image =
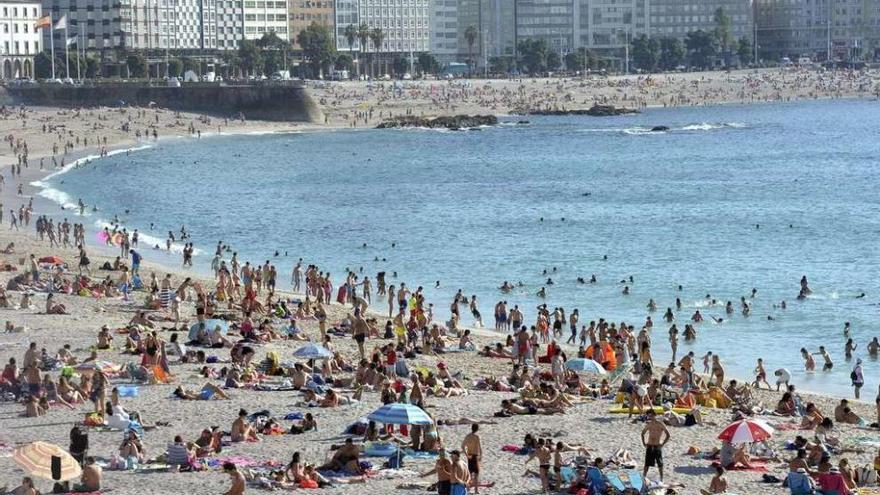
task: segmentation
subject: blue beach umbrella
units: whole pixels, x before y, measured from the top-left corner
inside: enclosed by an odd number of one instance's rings
[[[190,328],[188,335],[188,340],[196,340],[201,325],[204,325],[205,331],[213,332],[219,325],[221,334],[225,335],[228,333],[229,327],[228,323],[224,320],[216,319],[208,319],[201,322],[195,322]]]
[[[294,352],[292,356],[303,359],[325,359],[332,358],[333,356],[332,352],[323,347],[313,343],[311,343],[301,347]]]
[[[383,406],[367,416],[368,419],[374,421],[385,424],[412,425],[426,425],[433,424],[433,420],[429,417],[425,411],[418,407],[413,405],[401,403],[391,403]]]
[[[607,372],[601,364],[591,359],[581,358],[569,359],[565,364],[565,368],[580,373],[590,373],[602,375],[608,374]]]

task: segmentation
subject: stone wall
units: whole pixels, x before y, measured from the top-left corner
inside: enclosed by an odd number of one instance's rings
[[[247,119],[256,120],[305,122],[323,123],[323,114],[301,83],[284,82],[247,85],[230,85],[214,83],[186,83],[179,87],[138,83],[108,83],[80,85],[43,84],[9,85],[0,90],[0,104],[10,105],[49,106],[53,107],[138,106],[142,107],[153,105],[174,110],[201,113],[223,117],[233,117],[242,112]]]

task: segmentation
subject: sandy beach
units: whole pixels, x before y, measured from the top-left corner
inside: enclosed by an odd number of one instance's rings
[[[632,107],[757,102],[793,99],[875,96],[874,75],[737,71],[733,72],[571,80],[417,82],[420,89],[396,98],[388,82],[383,90],[360,83],[329,84],[312,89],[330,119],[326,127],[372,126],[390,114],[410,113],[427,115],[526,112],[530,110],[588,107],[595,102]],[[608,399],[578,398],[562,415],[494,417],[502,400],[518,397],[518,393],[473,390],[477,380],[510,375],[511,359],[487,358],[468,350],[408,359],[410,370],[422,367],[435,371],[441,361],[469,392],[464,397],[426,397],[427,411],[436,419],[472,418],[493,423],[480,426],[483,448],[481,482],[495,484],[479,493],[500,494],[539,493],[541,481],[535,476],[524,476],[527,468],[537,472],[537,461],[525,465],[526,457],[502,450],[503,445],[522,446],[525,434],[586,446],[593,455],[609,458],[620,449],[628,449],[640,471],[645,450],[640,439],[643,422],[608,412],[617,405]],[[313,412],[319,429],[299,435],[263,435],[259,442],[234,443],[211,457],[215,460],[231,460],[258,473],[262,468],[283,467],[297,451],[307,463],[322,464],[332,455],[330,445],[343,443],[347,426],[382,405],[378,391],[365,391],[361,402],[332,408],[308,408],[300,392],[227,389],[230,400],[189,401],[172,398],[177,385],[196,391],[207,381],[222,386],[221,380],[200,377],[201,364],[181,363],[170,362],[171,383],[139,386],[139,396],[120,399],[126,411],[139,411],[145,424],[168,423],[149,431],[142,437],[146,459],[156,459],[177,434],[193,442],[202,430],[214,426],[229,432],[240,407],[252,412],[267,410],[287,429],[292,423],[282,418],[293,412]],[[0,192],[0,212],[26,205],[33,198],[33,219],[45,213],[58,218],[58,205],[38,196],[32,183],[61,168],[59,152],[52,163],[53,146],[72,145],[64,164],[84,156],[100,154],[102,148],[122,150],[150,142],[154,128],[160,138],[199,139],[201,135],[284,131],[322,128],[259,122],[234,122],[156,109],[102,109],[90,110],[28,109],[25,120],[13,109],[0,122],[0,133],[28,142],[28,165],[14,178],[8,173],[18,154],[11,144],[1,147],[0,164],[5,181]],[[68,315],[45,315],[46,292],[36,294],[31,309],[0,308],[0,323],[9,322],[25,331],[0,334],[0,361],[21,360],[31,341],[52,356],[66,343],[80,361],[88,356],[102,325],[121,329],[144,304],[146,292],[136,290],[130,299],[56,294],[54,302],[66,305]],[[90,402],[69,408],[54,404],[43,417],[24,417],[25,406],[10,400],[0,402],[0,486],[11,490],[21,482],[22,472],[11,459],[13,448],[38,439],[68,448],[70,428],[92,409]],[[664,450],[667,486],[687,495],[708,487],[714,471],[709,460],[686,452],[692,447],[704,454],[719,446],[718,433],[734,419],[730,410],[701,407],[705,425],[669,428],[672,438]],[[175,472],[145,463],[137,471],[104,469],[103,491],[116,494],[225,493],[230,479],[215,465],[199,472]],[[802,418],[761,416],[778,429],[769,442],[779,459],[766,461],[765,470],[728,471],[729,494],[788,494],[778,483],[761,483],[764,473],[784,478],[793,452],[783,448],[799,434],[813,440],[814,431],[797,429]],[[402,470],[381,469],[384,458],[365,458],[377,468],[364,484],[343,484],[321,490],[342,494],[424,492],[435,476],[418,476],[434,467],[434,458],[407,458]],[[14,241],[15,253],[0,256],[18,271],[0,273],[0,285],[27,270],[26,257],[60,256],[76,272],[77,249],[51,247],[36,236],[33,223],[13,231],[5,214],[0,229],[0,248]],[[210,255],[197,258],[195,268],[180,269],[180,255],[141,247],[141,276],[170,274],[175,288],[189,276],[212,291],[216,283],[207,270]],[[848,459],[851,466],[872,465],[880,442],[878,429],[837,423],[833,431],[841,448],[831,460]],[[93,428],[89,433],[89,454],[106,463],[119,449],[124,433]],[[87,245],[94,277],[118,279],[119,272],[95,270],[118,255],[118,248],[95,245],[93,227],[85,220]],[[278,352],[281,362],[296,362],[292,353],[304,343],[288,340],[254,344],[258,364],[271,352]],[[116,334],[112,349],[99,351],[99,359],[122,365],[140,361],[141,356],[121,353],[125,335]],[[850,401],[854,412],[870,423],[880,420],[874,404],[875,390],[863,390],[862,401]],[[437,429],[447,450],[459,449],[469,426],[442,426]],[[506,335],[486,329],[471,329],[476,349],[505,342]],[[839,398],[802,393],[802,399],[831,417]],[[358,352],[351,335],[331,338],[333,347],[356,365]],[[351,304],[327,304],[327,322],[337,323],[353,312]],[[290,273],[279,273],[276,297],[302,299],[303,295],[290,292]],[[782,392],[754,391],[754,402],[774,410]],[[180,305],[182,324],[195,322],[194,290]],[[319,334],[316,319],[299,320],[302,331],[316,342]],[[229,366],[229,349],[203,349],[220,360],[212,369]],[[169,322],[157,320],[156,328],[163,340],[170,340]],[[375,296],[373,308],[380,310],[379,331],[386,320],[385,304]],[[653,329],[656,345],[666,345],[664,324]],[[262,385],[281,386],[285,377],[267,376]],[[50,493],[51,481],[37,479],[36,488]],[[17,306],[22,292],[10,289],[9,300]],[[368,351],[391,340],[368,339]],[[289,262],[301,256],[308,265],[310,253],[291,253]],[[127,378],[116,378],[110,386],[132,382]],[[265,491],[249,483],[247,494]],[[148,312],[160,319],[169,313],[162,310]],[[71,210],[69,221],[84,221]],[[562,346],[570,356],[578,349]]]

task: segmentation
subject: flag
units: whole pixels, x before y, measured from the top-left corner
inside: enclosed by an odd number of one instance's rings
[[[54,26],[54,29],[66,29],[67,25],[67,18],[65,13]]]
[[[51,19],[50,15],[46,14],[41,17],[35,22],[34,29],[37,30],[44,28],[51,27]]]
[[[71,45],[76,44],[78,40],[76,36],[68,38],[67,37],[66,44],[67,46]]]

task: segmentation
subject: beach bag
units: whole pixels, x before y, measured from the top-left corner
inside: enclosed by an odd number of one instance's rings
[[[316,489],[318,488],[318,484],[316,480],[308,479],[304,479],[299,482],[299,487],[303,489]]]

